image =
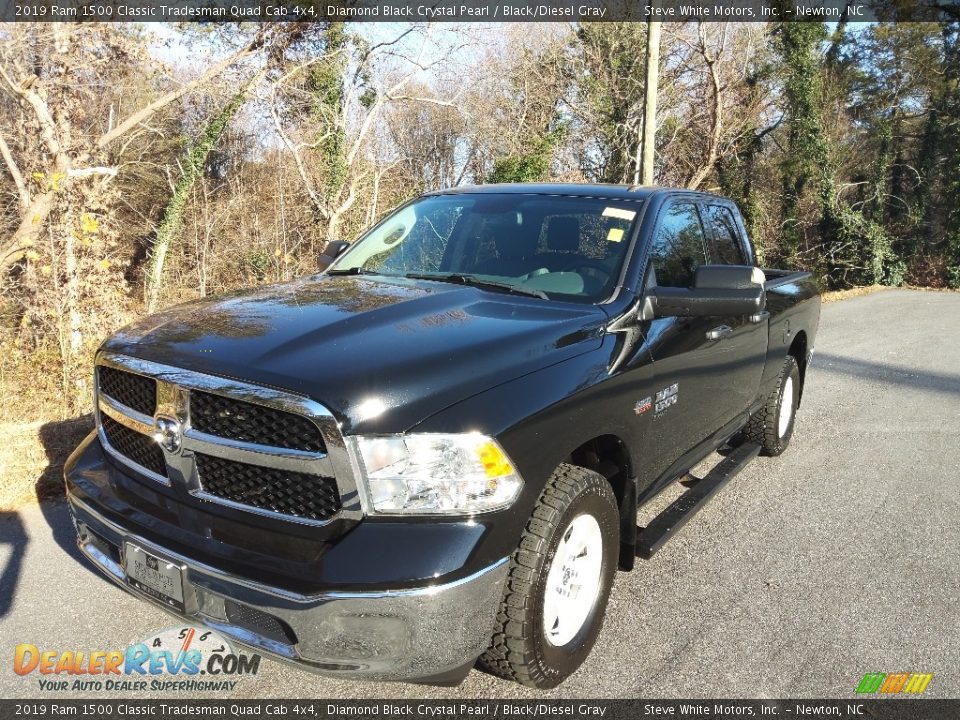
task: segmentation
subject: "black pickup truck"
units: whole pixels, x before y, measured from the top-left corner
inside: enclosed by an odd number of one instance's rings
[[[650,556],[740,468],[760,452],[778,456],[790,440],[820,317],[818,288],[806,273],[758,269],[737,207],[723,197],[681,190],[594,185],[493,185],[430,193],[401,207],[354,243],[328,245],[329,269],[315,277],[194,302],[142,319],[111,336],[96,355],[96,429],[75,452],[64,471],[80,549],[111,581],[185,619],[209,626],[247,646],[324,674],[455,685],[474,665],[534,687],[554,687],[579,667],[598,636],[615,572]],[[645,528],[637,528],[637,508],[676,480],[690,488]],[[726,458],[696,483],[687,472],[718,449]]]

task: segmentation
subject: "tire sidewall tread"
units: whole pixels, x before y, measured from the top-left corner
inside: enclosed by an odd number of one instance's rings
[[[799,366],[793,355],[787,355],[774,387],[766,399],[763,407],[751,416],[744,433],[747,440],[760,445],[762,453],[767,456],[778,456],[784,452],[789,445],[794,429],[801,388]],[[779,436],[779,422],[780,410],[783,398],[783,387],[788,377],[793,379],[793,389],[791,417],[786,431],[783,436]]]
[[[511,558],[507,582],[490,647],[479,659],[480,666],[497,675],[533,687],[544,689],[555,687],[578,668],[590,652],[600,631],[617,563],[619,543],[619,513],[610,483],[601,475],[588,469],[562,463],[548,481],[526,526],[517,549]],[[603,555],[600,592],[583,626],[571,642],[562,647],[555,647],[546,639],[543,627],[544,588],[560,537],[574,517],[587,511],[597,520],[603,535]]]

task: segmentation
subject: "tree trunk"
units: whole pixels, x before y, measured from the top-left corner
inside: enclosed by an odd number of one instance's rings
[[[658,87],[660,38],[661,22],[648,19],[647,45],[645,58],[646,72],[644,115],[641,182],[645,185],[652,185],[654,181],[654,172],[656,120]],[[651,9],[655,4],[657,0],[651,0]]]
[[[10,268],[22,259],[26,250],[44,228],[54,204],[54,193],[53,190],[34,195],[30,204],[26,207],[21,217],[18,227],[3,247],[0,262],[0,277],[5,277]]]
[[[718,158],[723,129],[723,100],[722,91],[717,64],[720,58],[721,48],[713,58],[710,57],[706,42],[706,37],[701,23],[700,32],[701,54],[707,66],[711,84],[713,104],[712,113],[712,127],[708,145],[707,155],[702,165],[693,175],[688,183],[687,187],[696,190],[708,178],[716,165]]]
[[[72,232],[64,232],[64,246],[66,285],[66,302],[68,310],[68,329],[69,339],[68,346],[71,357],[76,357],[80,352],[83,346],[82,319],[79,310],[79,301],[78,296],[79,278],[77,270],[76,240]]]

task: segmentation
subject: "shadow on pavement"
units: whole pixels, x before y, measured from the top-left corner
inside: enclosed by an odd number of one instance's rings
[[[20,514],[16,512],[0,512],[0,549],[10,545],[9,554],[0,571],[0,618],[8,614],[12,606],[15,592],[20,574],[23,558],[28,540]]]
[[[40,429],[40,439],[47,455],[48,465],[35,484],[35,490],[40,509],[51,531],[53,539],[64,552],[84,565],[92,573],[99,574],[83,557],[76,545],[76,535],[67,505],[63,499],[64,491],[63,468],[67,458],[93,428],[92,415],[90,414],[68,420],[46,423]]]
[[[852,376],[882,382],[893,385],[899,385],[942,393],[960,394],[960,375],[932,372],[905,366],[867,361],[826,353],[817,353],[814,356],[812,368],[816,371]]]
[[[42,425],[39,431],[39,438],[47,457],[47,466],[35,484],[36,500],[41,501],[52,498],[62,497],[64,493],[63,468],[67,458],[93,428],[93,419],[91,413],[67,420],[50,422]]]

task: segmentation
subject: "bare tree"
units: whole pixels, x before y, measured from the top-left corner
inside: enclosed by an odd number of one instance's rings
[[[19,224],[12,235],[0,242],[0,273],[6,274],[10,267],[25,257],[25,249],[44,229],[57,201],[79,181],[113,178],[118,172],[117,155],[108,151],[110,146],[145,124],[162,109],[223,73],[226,69],[249,57],[265,44],[264,32],[258,33],[243,46],[229,54],[195,78],[161,95],[146,105],[132,112],[121,121],[98,132],[95,127],[77,127],[75,120],[79,98],[63,86],[105,64],[97,54],[107,51],[110,57],[132,52],[142,57],[144,52],[124,34],[104,27],[94,29],[66,24],[53,24],[40,28],[33,26],[22,32],[18,42],[6,44],[0,54],[0,87],[13,96],[31,117],[42,143],[41,158],[31,158],[35,172],[47,179],[45,186],[24,205]],[[47,60],[43,72],[38,75],[29,65],[30,52],[43,45]],[[13,152],[4,143],[3,157],[13,177],[23,176]]]
[[[390,109],[402,104],[420,103],[451,108],[457,108],[457,94],[446,98],[420,91],[415,78],[443,64],[452,55],[462,48],[462,44],[439,48],[434,39],[435,29],[430,26],[411,25],[393,38],[371,45],[352,37],[337,36],[329,41],[324,53],[294,64],[272,83],[271,111],[275,131],[292,158],[302,184],[314,210],[323,222],[325,238],[334,239],[338,236],[343,218],[354,206],[364,185],[371,182],[374,174],[367,154],[376,131]],[[343,33],[341,28],[331,28],[331,32]]]

